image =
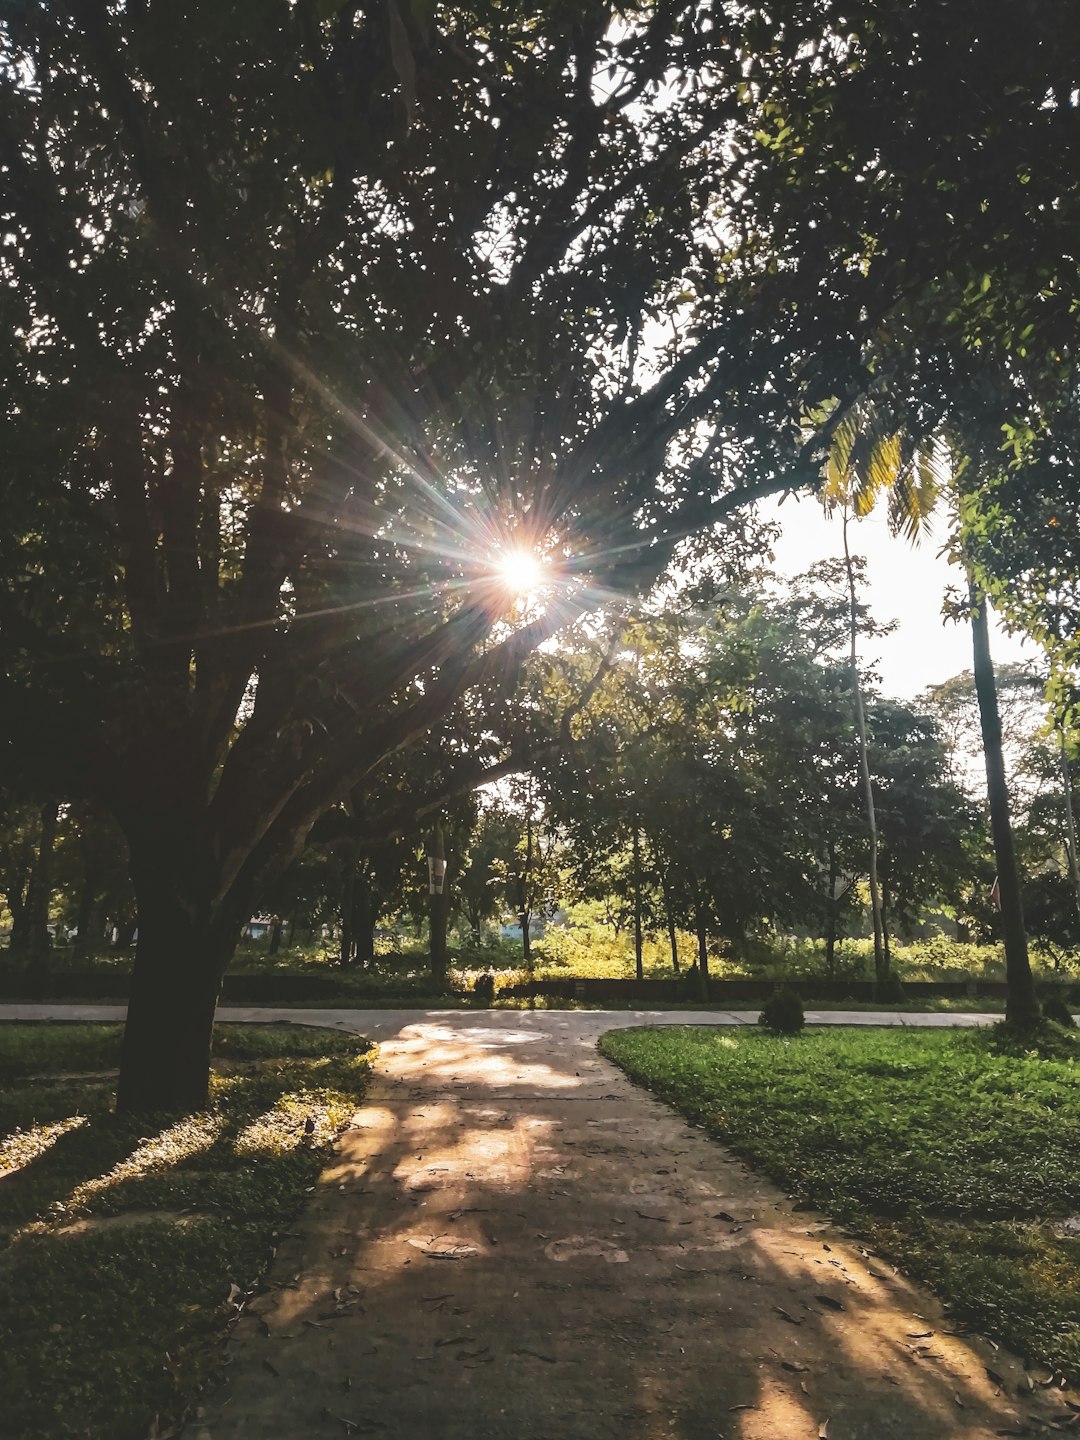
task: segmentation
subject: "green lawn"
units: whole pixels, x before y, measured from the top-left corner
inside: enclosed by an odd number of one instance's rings
[[[131,1120],[111,1114],[121,1027],[117,1025],[0,1025],[0,1320],[0,1393],[5,1397],[0,1432],[27,1440],[142,1440],[156,1422],[164,1430],[191,1405],[215,1364],[221,1338],[238,1302],[255,1287],[271,1259],[277,1235],[293,1220],[340,1130],[363,1095],[371,1047],[357,1036],[281,1027],[223,1026],[216,1033],[211,1106],[195,1116]]]
[[[807,1031],[796,1039],[688,1028],[614,1032],[602,1037],[601,1050],[632,1076],[733,1147],[799,1199],[816,1205],[936,1289],[962,1318],[1005,1341],[1030,1362],[1042,1362],[1076,1377],[1080,1372],[1080,1238],[1063,1238],[1052,1224],[1080,1212],[1080,1048],[1063,1042],[1064,1059],[999,1053],[989,1032]]]

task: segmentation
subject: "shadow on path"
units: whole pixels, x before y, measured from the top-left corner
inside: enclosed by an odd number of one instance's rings
[[[184,1433],[187,1440],[275,1440],[346,1435],[473,1440],[719,1440],[977,1439],[1019,1428],[1034,1409],[1058,1415],[1053,1399],[1015,1400],[1022,1366],[980,1341],[957,1335],[935,1301],[810,1213],[797,1213],[778,1190],[631,1083],[594,1051],[595,1036],[627,1016],[499,1012],[435,1016],[381,1014],[365,1031],[384,1042],[371,1090],[304,1215],[302,1233],[283,1239],[267,1291],[249,1303],[232,1337],[227,1381]]]

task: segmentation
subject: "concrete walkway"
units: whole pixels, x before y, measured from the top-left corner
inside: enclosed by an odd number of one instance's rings
[[[556,1034],[571,1030],[589,1044],[607,1030],[646,1025],[756,1025],[761,1008],[741,1011],[693,1010],[634,1011],[618,1010],[538,1010],[386,1009],[364,1010],[299,1008],[256,1006],[220,1006],[216,1017],[222,1023],[295,1023],[354,1032],[380,1040],[396,1035],[405,1027],[429,1023],[453,1025],[463,1021],[470,1029],[530,1026],[541,1034]],[[1001,1013],[824,1011],[805,1011],[807,1024],[949,1028],[990,1025],[1003,1019]],[[0,1003],[0,1021],[87,1021],[116,1022],[125,1019],[126,1005],[33,1003]]]
[[[956,1330],[933,1299],[811,1212],[797,1211],[782,1193],[628,1080],[595,1052],[602,1031],[638,1023],[743,1025],[755,1018],[738,1012],[284,1011],[226,1009],[221,1019],[285,1019],[359,1031],[382,1041],[372,1087],[292,1234],[282,1237],[266,1289],[246,1306],[229,1341],[227,1378],[184,1432],[185,1440],[310,1440],[351,1435],[392,1440],[811,1440],[983,1440],[1000,1433],[1022,1434],[1032,1415],[1062,1416],[1050,1390],[1017,1400],[1024,1369],[1014,1358]],[[0,1019],[119,1018],[101,1007],[5,1007]],[[999,1017],[830,1014],[830,1023],[980,1023]]]

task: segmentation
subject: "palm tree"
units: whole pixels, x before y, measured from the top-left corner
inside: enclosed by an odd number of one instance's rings
[[[953,451],[941,441],[917,447],[883,418],[888,413],[867,399],[853,406],[834,428],[822,493],[826,508],[844,507],[845,551],[851,576],[846,527],[848,509],[860,517],[869,513],[883,496],[887,499],[890,528],[917,543],[943,491],[951,493],[957,522],[955,550],[965,567],[968,580],[968,605],[973,637],[973,668],[983,742],[991,830],[998,873],[997,883],[1008,988],[1006,1022],[1024,1028],[1036,1023],[1041,1013],[1030,963],[1010,813],[997,693],[990,649],[985,592],[980,587],[965,544],[964,498],[971,488],[971,466],[962,458],[942,475],[944,457]],[[871,832],[872,898],[876,865],[873,807],[863,726],[859,741]],[[875,908],[875,957],[878,953],[879,909]],[[852,664],[854,673],[854,624],[852,620]]]

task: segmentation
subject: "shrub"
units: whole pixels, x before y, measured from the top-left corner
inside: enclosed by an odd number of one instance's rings
[[[495,993],[495,975],[488,972],[476,976],[472,988],[474,998],[479,1002],[489,1006],[493,1004]]]
[[[774,992],[766,1001],[759,1017],[759,1023],[774,1034],[787,1035],[799,1034],[805,1024],[805,1016],[803,1004],[799,995],[789,988],[783,987]]]

